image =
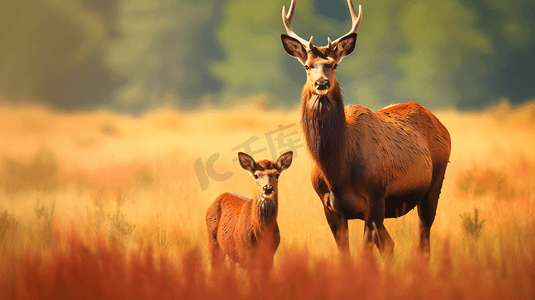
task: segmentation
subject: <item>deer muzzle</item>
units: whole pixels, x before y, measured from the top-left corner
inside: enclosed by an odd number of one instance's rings
[[[270,196],[272,195],[274,191],[274,187],[271,185],[267,185],[263,187],[263,194],[266,196]]]
[[[327,79],[327,81],[316,81],[315,84],[316,93],[322,95],[327,93],[329,88],[330,88],[330,83]]]

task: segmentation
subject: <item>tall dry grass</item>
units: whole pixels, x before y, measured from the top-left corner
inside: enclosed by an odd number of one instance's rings
[[[359,246],[363,231],[362,221],[350,221],[352,261],[341,262],[320,203],[310,184],[310,160],[302,146],[295,148],[293,165],[280,178],[279,224],[282,238],[271,278],[256,282],[239,270],[223,278],[211,278],[208,264],[205,210],[220,193],[227,191],[252,196],[253,181],[234,159],[239,145],[249,140],[252,152],[262,150],[255,158],[273,158],[268,135],[280,125],[287,128],[270,136],[275,140],[280,132],[294,139],[302,139],[297,111],[264,110],[254,106],[224,111],[206,109],[195,113],[184,113],[170,109],[154,111],[138,117],[101,112],[65,114],[38,107],[0,107],[0,206],[0,292],[0,296],[10,299],[195,298],[241,299],[258,298],[273,299],[361,297],[375,299],[405,298],[474,299],[532,299],[535,295],[535,221],[532,216],[535,205],[535,108],[533,104],[514,109],[504,104],[485,111],[470,113],[440,111],[435,113],[452,134],[452,153],[431,237],[431,262],[426,266],[416,254],[418,219],[414,211],[398,219],[387,220],[385,224],[396,244],[395,260],[386,265],[375,251],[372,258],[361,258]],[[215,173],[232,172],[229,179],[209,174],[206,162],[217,153],[219,157],[213,166]],[[477,239],[467,229],[471,223],[481,224]],[[196,161],[200,161],[204,175],[195,168]],[[290,148],[276,147],[277,154]],[[473,214],[476,208],[479,221],[475,222]]]

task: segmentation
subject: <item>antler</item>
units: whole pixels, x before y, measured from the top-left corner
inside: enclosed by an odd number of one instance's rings
[[[306,40],[298,36],[292,29],[292,28],[291,24],[295,7],[295,0],[292,0],[291,3],[289,10],[287,15],[286,16],[285,10],[285,6],[283,6],[282,13],[282,19],[288,35],[298,40],[303,46],[307,46],[309,50],[313,48],[312,42],[313,38],[311,36],[310,41],[306,41]]]
[[[352,20],[352,27],[350,31],[345,35],[341,37],[335,41],[331,43],[329,38],[329,46],[333,45],[337,45],[338,42],[343,38],[353,33],[356,33],[362,19],[362,8],[360,4],[359,7],[359,13],[357,16],[353,5],[352,0],[347,0]]]

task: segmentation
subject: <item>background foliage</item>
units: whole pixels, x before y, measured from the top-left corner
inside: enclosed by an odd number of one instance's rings
[[[146,109],[170,104],[185,108],[193,108],[209,103],[224,106],[256,98],[265,99],[270,106],[295,107],[304,78],[304,72],[298,62],[284,53],[279,36],[284,30],[281,20],[281,8],[290,4],[290,0],[251,1],[243,0],[222,1],[207,0],[23,0],[19,1],[3,1],[0,6],[0,94],[11,101],[35,101],[66,109],[105,107],[124,111],[139,112]],[[534,76],[535,60],[531,54],[535,49],[535,4],[526,0],[505,1],[492,0],[402,1],[382,1],[360,0],[353,3],[363,6],[363,17],[356,50],[340,67],[339,76],[347,102],[357,103],[376,108],[392,103],[413,100],[430,107],[480,108],[504,97],[517,104],[535,98]],[[349,30],[351,20],[344,0],[301,0],[297,3],[294,30],[306,39],[313,34],[317,45],[327,44],[326,37],[337,38]]]

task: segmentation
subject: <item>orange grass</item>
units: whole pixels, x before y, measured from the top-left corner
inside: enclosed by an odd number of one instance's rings
[[[293,138],[301,138],[298,111],[266,111],[254,106],[224,111],[207,109],[194,113],[183,113],[170,109],[154,111],[138,117],[101,112],[64,114],[37,107],[0,107],[0,221],[0,292],[0,299],[131,299],[157,298],[274,299],[359,297],[373,299],[411,298],[464,299],[532,299],[535,295],[535,220],[532,216],[535,205],[535,124],[534,105],[513,109],[504,105],[479,113],[435,112],[452,134],[452,155],[431,236],[431,261],[427,267],[416,254],[417,234],[417,213],[411,212],[402,218],[387,220],[385,224],[396,244],[394,261],[386,265],[375,250],[371,258],[361,258],[359,247],[363,229],[362,221],[350,221],[352,261],[340,263],[335,243],[324,216],[322,206],[310,185],[310,161],[303,147],[297,148],[292,167],[281,177],[279,217],[281,244],[275,258],[275,268],[271,277],[257,282],[239,270],[221,278],[210,278],[204,215],[207,208],[220,193],[228,191],[251,197],[254,181],[232,159],[243,149],[231,150],[253,136],[259,137],[251,146],[252,150],[267,149],[254,158],[272,158],[265,134],[282,126],[297,124],[283,132],[299,131]],[[216,173],[233,172],[229,179],[219,182],[210,177],[207,189],[203,191],[193,164],[199,157],[204,166],[213,153],[221,154],[214,166]],[[479,208],[479,217],[485,220],[480,237],[476,240],[462,231],[460,214],[472,212]]]
[[[9,299],[214,299],[341,299],[357,297],[367,299],[403,299],[408,298],[431,299],[529,299],[533,294],[529,287],[535,275],[535,270],[525,265],[533,263],[525,255],[509,258],[515,269],[495,269],[493,274],[485,274],[488,268],[495,268],[497,261],[490,259],[483,264],[479,264],[466,257],[456,261],[476,268],[464,268],[452,274],[452,257],[448,250],[441,251],[441,258],[437,266],[438,272],[431,271],[418,256],[411,256],[411,261],[403,264],[403,272],[387,267],[382,267],[375,257],[362,258],[340,265],[326,258],[311,261],[307,252],[296,252],[291,255],[283,255],[278,271],[270,277],[256,281],[233,275],[216,278],[211,278],[203,266],[203,255],[197,250],[180,253],[180,260],[174,263],[170,262],[166,254],[155,255],[151,249],[138,249],[130,251],[126,256],[117,245],[107,243],[102,237],[91,241],[85,241],[75,231],[65,236],[55,236],[63,242],[57,243],[43,251],[31,250],[19,257],[3,248],[2,255],[9,255],[14,273],[5,272],[0,286]]]

